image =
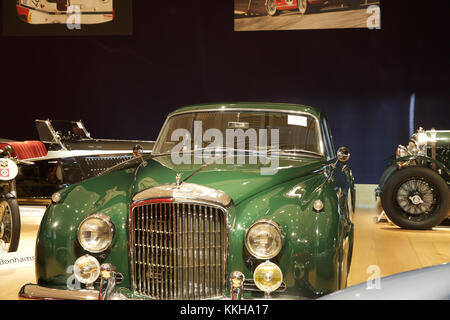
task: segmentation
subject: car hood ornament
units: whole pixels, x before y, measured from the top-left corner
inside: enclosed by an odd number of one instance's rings
[[[179,187],[183,181],[181,181],[182,173],[177,173],[176,176],[176,186]]]

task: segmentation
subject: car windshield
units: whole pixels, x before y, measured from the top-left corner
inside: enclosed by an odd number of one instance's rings
[[[41,141],[45,143],[53,143],[59,140],[54,136],[57,135],[63,140],[66,139],[77,139],[90,138],[89,134],[84,127],[84,125],[79,121],[53,120],[35,120],[36,126]]]
[[[178,114],[170,117],[161,131],[153,151],[153,155],[177,152],[192,152],[196,150],[211,148],[215,150],[236,150],[272,152],[280,152],[285,154],[319,156],[324,154],[318,121],[313,117],[307,114],[301,114],[271,111],[236,111],[204,111]]]

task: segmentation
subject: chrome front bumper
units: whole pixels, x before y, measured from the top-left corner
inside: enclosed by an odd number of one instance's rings
[[[116,283],[116,276],[115,267],[110,264],[102,264],[101,269],[100,291],[88,289],[73,290],[48,288],[33,284],[27,284],[22,287],[19,292],[19,298],[24,299],[57,300],[130,300],[130,298],[117,290]],[[231,287],[230,290],[230,295],[232,300],[239,300],[243,299],[245,277],[241,271],[233,271],[230,276]],[[270,294],[266,294],[264,298],[270,298]],[[228,298],[223,297],[224,299],[228,300]]]
[[[21,289],[19,293],[19,298],[24,299],[52,300],[99,300],[99,291],[93,290],[66,290],[46,288],[38,285],[32,284],[25,284]]]
[[[23,300],[93,300],[99,300],[99,291],[95,290],[73,290],[53,289],[44,287],[34,284],[26,284],[21,289],[19,293],[19,298]],[[303,300],[301,297],[284,296],[282,297],[247,298],[244,300]],[[134,300],[120,293],[116,293],[111,296],[111,300]],[[242,299],[242,295],[240,293],[238,298],[235,295],[235,299]],[[229,300],[229,298],[222,298],[221,300]]]

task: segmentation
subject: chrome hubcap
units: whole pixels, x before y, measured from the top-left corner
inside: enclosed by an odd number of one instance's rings
[[[416,196],[409,197],[410,201],[415,205],[418,205],[424,203],[424,202],[419,195],[414,195]]]
[[[401,209],[405,212],[409,214],[414,215],[427,214],[432,212],[435,203],[436,203],[433,186],[427,182],[423,180],[417,179],[413,179],[405,182],[399,187],[397,194],[397,202]]]

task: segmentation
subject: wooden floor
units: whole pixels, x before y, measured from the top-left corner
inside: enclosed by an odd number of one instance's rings
[[[430,230],[421,231],[405,230],[398,227],[388,222],[374,223],[380,213],[374,209],[358,209],[354,216],[355,232],[354,251],[351,268],[348,280],[349,286],[367,281],[375,268],[367,269],[371,266],[377,266],[381,277],[429,266],[450,262],[450,227],[446,226],[440,226]]]
[[[367,281],[373,270],[380,270],[380,276],[385,276],[401,272],[442,263],[450,262],[450,227],[440,227],[427,231],[419,231],[403,230],[387,222],[375,223],[378,211],[374,209],[358,209],[354,216],[355,228],[355,236],[353,260],[347,285],[352,285]],[[35,283],[34,267],[26,266],[16,269],[0,270],[0,300],[12,300],[17,299],[17,294],[22,285],[30,282]],[[35,217],[22,218],[22,237],[18,252],[26,255],[33,254],[35,240],[39,224],[39,219]],[[377,266],[373,269],[368,271],[369,266]]]

